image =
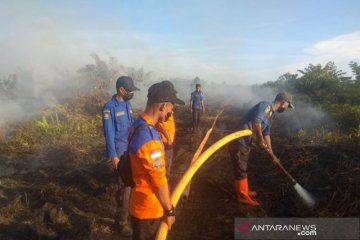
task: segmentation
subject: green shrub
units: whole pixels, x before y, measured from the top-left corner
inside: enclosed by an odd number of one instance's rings
[[[101,121],[101,117],[98,115],[94,117],[87,117],[80,115],[75,115],[61,120],[56,112],[55,114],[48,116],[44,116],[40,119],[22,125],[16,128],[12,136],[2,139],[3,146],[7,151],[18,152],[28,152],[34,151],[37,145],[42,145],[55,144],[60,142],[73,145],[75,147],[85,145],[87,141],[95,138],[103,140],[102,136]]]
[[[347,134],[355,135],[359,136],[360,132],[360,105],[350,106],[352,105],[346,104],[332,104],[325,106],[325,107],[337,122],[337,123],[341,130],[345,132]]]

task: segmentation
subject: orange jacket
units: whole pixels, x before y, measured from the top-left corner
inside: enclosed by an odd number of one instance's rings
[[[142,124],[147,123],[149,125],[138,128],[131,140],[129,147],[129,153],[131,161],[132,174],[135,185],[131,194],[129,211],[130,215],[140,219],[159,218],[163,216],[163,208],[155,193],[155,189],[164,185],[167,184],[165,165],[165,160],[164,147],[159,134],[156,129],[151,126],[152,124],[150,117],[144,113],[133,123],[133,128],[135,128]]]
[[[172,143],[174,142],[175,138],[176,127],[175,126],[175,121],[173,115],[174,114],[172,114],[169,119],[165,122],[156,124],[156,128],[160,134],[162,140],[164,144],[168,144],[166,143],[168,142],[166,137],[163,133],[163,131],[166,131],[168,134]]]

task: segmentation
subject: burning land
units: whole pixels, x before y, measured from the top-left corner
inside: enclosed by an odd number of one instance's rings
[[[123,239],[113,226],[113,211],[116,204],[113,196],[116,189],[109,162],[105,155],[100,112],[105,99],[91,94],[66,100],[63,104],[54,106],[41,113],[33,120],[24,122],[8,124],[2,127],[0,151],[0,239]],[[330,133],[319,128],[308,131],[301,129],[283,130],[282,125],[290,119],[280,117],[274,124],[272,141],[274,150],[287,170],[316,200],[316,204],[311,209],[306,205],[295,191],[291,182],[276,168],[267,155],[258,149],[254,149],[249,162],[249,180],[251,187],[258,192],[256,199],[262,204],[257,208],[237,203],[234,188],[232,167],[226,146],[220,149],[201,167],[192,180],[189,196],[178,203],[176,224],[169,233],[169,239],[232,239],[234,235],[234,217],[359,217],[359,200],[358,195],[360,182],[358,142],[329,141]],[[177,131],[174,160],[170,182],[172,190],[188,167],[194,154],[221,107],[217,101],[212,101],[210,96],[208,109],[202,120],[199,131],[195,134],[191,129],[191,115],[187,107],[176,107],[175,112]],[[246,109],[228,105],[218,120],[204,149],[226,135]],[[135,114],[139,114],[142,109],[138,109]]]
[[[360,140],[360,89],[359,66],[355,62],[350,63],[356,78],[346,77],[341,71],[337,71],[334,63],[330,62],[324,66],[311,64],[298,75],[288,73],[283,75],[276,81],[254,86],[230,85],[205,81],[197,77],[192,80],[170,79],[181,99],[188,99],[197,84],[201,84],[205,93],[206,111],[202,113],[200,125],[195,129],[188,105],[175,107],[176,137],[174,147],[174,156],[169,179],[170,191],[173,195],[189,170],[199,166],[176,206],[176,222],[168,234],[168,239],[233,239],[235,218],[304,217],[323,218],[346,218],[359,216],[360,156],[359,152]],[[21,84],[24,79],[32,79],[28,72],[0,80],[2,115],[0,131],[0,239],[132,239],[122,236],[114,223],[114,212],[117,204],[114,198],[117,188],[111,163],[107,157],[103,129],[103,107],[114,91],[115,77],[123,75],[131,76],[140,89],[131,101],[135,118],[144,110],[149,87],[155,82],[151,78],[152,73],[114,64],[114,58],[108,64],[96,55],[92,55],[96,63],[80,68],[71,88],[67,83],[57,87],[58,91],[40,90],[40,97]],[[223,142],[217,151],[211,152],[201,166],[197,164],[206,152],[214,150],[213,146],[235,134],[239,122],[256,103],[263,100],[273,100],[276,93],[285,91],[293,94],[296,109],[288,109],[282,114],[274,113],[275,118],[271,128],[271,146],[280,162],[273,161],[268,149],[255,144],[251,146],[251,152],[248,162],[248,188],[256,191],[255,202],[240,198],[235,192],[238,187],[234,177],[235,173],[229,152],[234,141]]]
[[[276,239],[359,239],[360,145],[360,1],[280,1],[200,1],[29,1],[3,0],[0,9],[0,240],[145,239],[163,240]]]

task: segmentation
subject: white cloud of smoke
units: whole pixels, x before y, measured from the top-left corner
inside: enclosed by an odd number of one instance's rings
[[[211,54],[217,51],[231,52],[231,48],[224,46],[205,47],[201,49],[195,48],[173,48],[169,45],[152,47],[153,43],[163,41],[162,36],[133,32],[124,26],[104,24],[101,29],[70,30],[66,24],[48,16],[32,17],[20,14],[15,17],[8,13],[6,17],[15,21],[17,27],[0,34],[0,77],[5,80],[11,74],[17,74],[16,95],[12,100],[4,100],[4,96],[0,96],[0,123],[20,119],[29,112],[34,111],[58,102],[57,96],[76,94],[75,90],[79,87],[76,74],[77,70],[93,60],[88,56],[92,52],[97,52],[104,58],[109,58],[110,54],[119,57],[121,63],[133,66],[137,69],[142,67],[155,73],[150,80],[167,79],[181,77],[175,81],[180,86],[179,94],[188,103],[193,86],[191,82],[195,74],[203,76],[208,83],[203,86],[210,102],[234,103],[240,106],[249,106],[261,100],[272,100],[275,95],[272,91],[248,86],[260,79],[269,81],[276,80],[273,76],[277,76],[286,72],[306,67],[309,62],[318,61],[337,60],[346,61],[356,59],[359,55],[359,32],[342,35],[317,43],[303,50],[304,55],[300,63],[276,68],[243,71],[240,67],[229,62],[204,61],[210,59],[214,59]],[[133,106],[141,108],[144,104],[149,84],[145,82],[141,87],[142,91],[136,94]],[[232,56],[228,59],[241,59],[243,56]],[[123,71],[119,74],[127,74]]]

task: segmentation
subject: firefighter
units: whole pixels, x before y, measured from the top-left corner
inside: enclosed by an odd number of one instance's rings
[[[154,239],[162,217],[170,229],[175,220],[175,210],[170,201],[170,196],[166,174],[164,146],[159,133],[154,126],[158,123],[162,123],[167,121],[173,113],[174,104],[179,104],[184,105],[184,102],[176,97],[176,92],[169,84],[163,83],[156,83],[150,87],[148,94],[148,101],[144,112],[135,121],[133,125],[133,133],[129,147],[129,153],[131,161],[132,177],[135,183],[135,185],[131,194],[129,211],[133,230],[133,239]]]
[[[274,113],[281,113],[290,108],[294,108],[291,95],[285,92],[282,92],[277,94],[273,102],[262,101],[254,106],[243,116],[237,129],[238,130],[250,129],[253,133],[252,136],[241,138],[232,142],[229,146],[229,152],[233,164],[235,179],[235,188],[237,196],[237,202],[253,206],[257,206],[260,204],[251,198],[256,196],[256,192],[250,191],[249,188],[247,174],[247,165],[250,153],[250,148],[254,138],[257,140],[257,144],[263,149],[268,150],[274,162],[278,162],[279,160],[273,153],[271,144],[270,131],[272,121],[274,117]]]
[[[193,130],[195,133],[198,129],[200,121],[201,112],[205,112],[205,106],[204,99],[204,95],[200,84],[196,84],[196,89],[195,91],[191,93],[190,106],[190,111],[192,112],[193,126]]]
[[[156,124],[156,128],[158,131],[161,137],[165,149],[166,173],[168,181],[170,180],[171,170],[172,161],[173,157],[173,152],[175,137],[176,129],[174,115],[172,114],[166,122],[159,122]],[[170,87],[174,89],[174,86],[172,82],[166,80],[161,83],[163,83],[168,84]]]
[[[136,86],[135,88],[132,78],[126,76],[122,76],[117,79],[116,88],[117,93],[104,105],[102,117],[104,134],[106,143],[106,149],[107,155],[110,159],[115,176],[117,187],[116,195],[115,195],[117,206],[115,216],[115,223],[121,235],[128,237],[132,235],[132,230],[128,218],[128,209],[131,187],[125,187],[123,182],[118,173],[117,167],[122,155],[124,154],[127,149],[129,132],[133,121],[132,111],[130,101],[134,94],[134,92],[139,90]]]

